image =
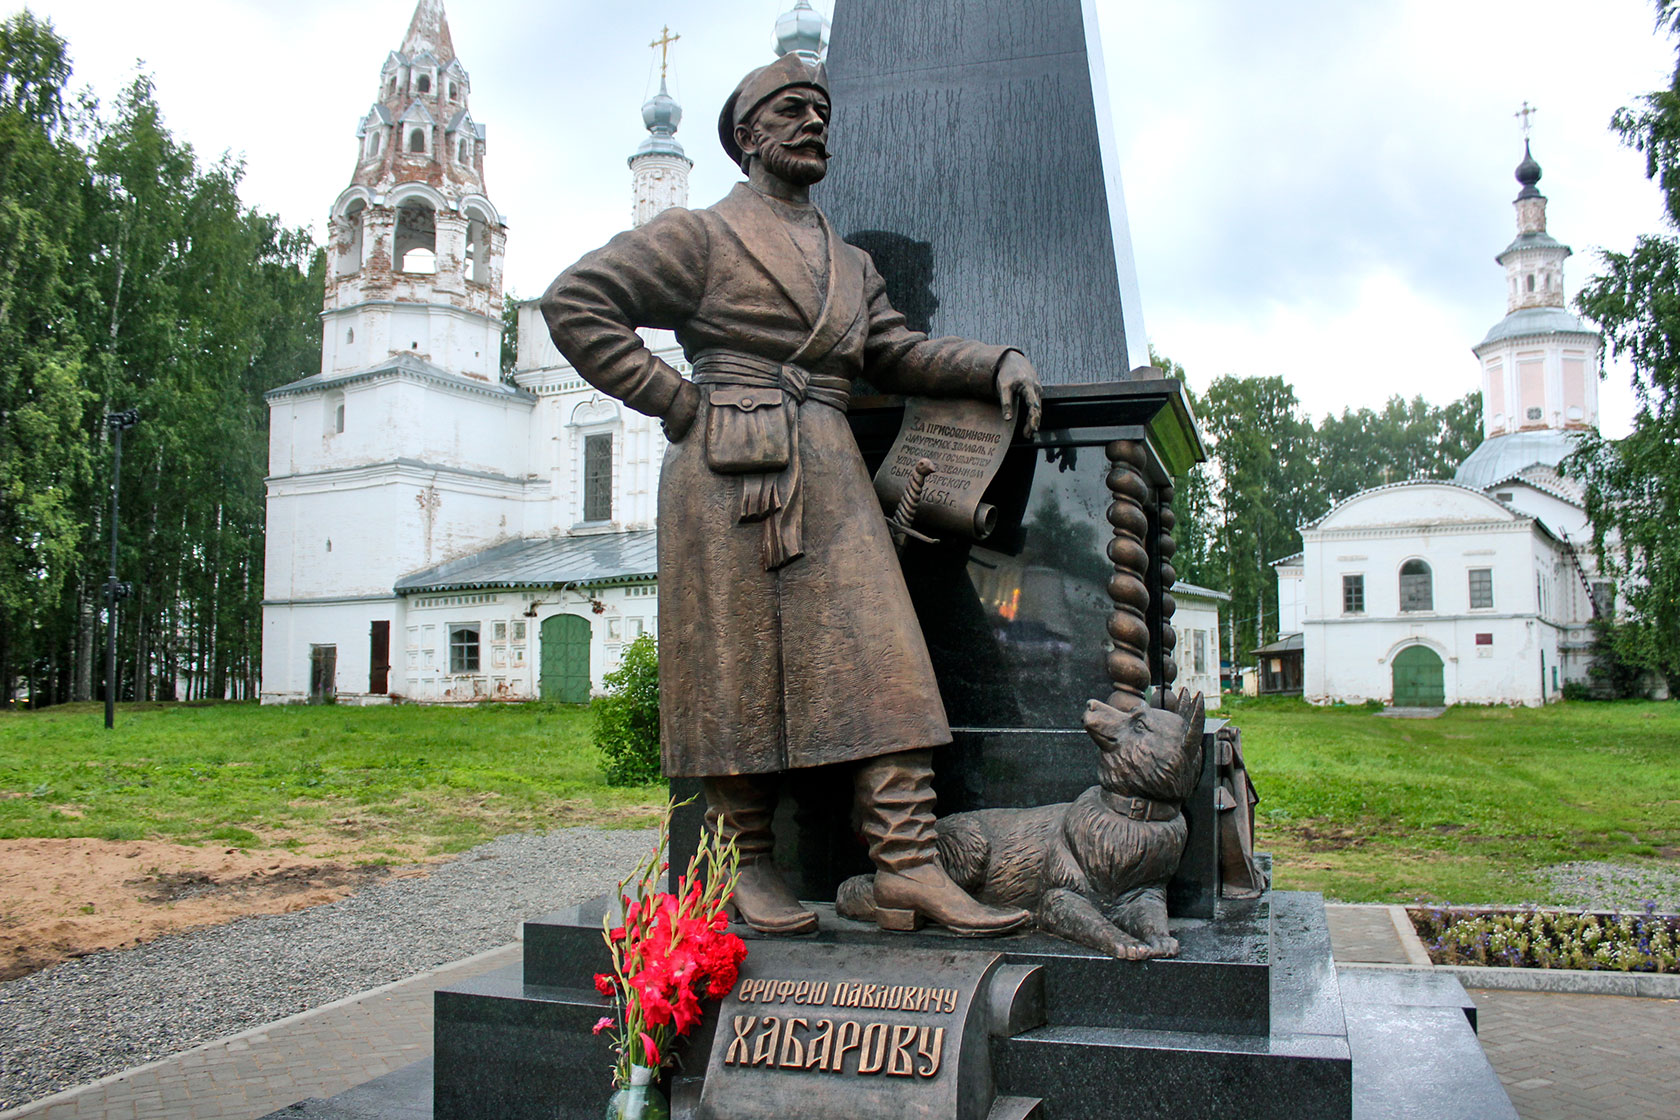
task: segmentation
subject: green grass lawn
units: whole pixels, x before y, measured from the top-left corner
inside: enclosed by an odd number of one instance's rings
[[[359,859],[397,859],[460,850],[499,834],[577,824],[647,824],[662,799],[662,788],[608,789],[589,741],[589,715],[583,708],[544,704],[456,707],[269,707],[223,704],[124,706],[113,733],[106,733],[97,704],[0,715],[0,838],[39,836],[162,839],[249,847],[289,845]],[[1575,859],[1658,860],[1680,867],[1680,703],[1568,703],[1542,709],[1460,708],[1432,721],[1384,719],[1363,708],[1313,708],[1300,701],[1228,702],[1221,712],[1242,727],[1245,756],[1260,793],[1260,845],[1276,855],[1276,884],[1349,901],[1499,902],[1546,898],[1536,869]]]
[[[146,838],[252,847],[306,846],[319,854],[342,854],[361,860],[401,859],[464,849],[499,834],[577,824],[649,824],[663,795],[660,787],[606,788],[590,738],[590,713],[581,706],[530,704],[465,708],[158,704],[119,707],[115,731],[105,731],[101,705],[77,705],[0,715],[0,837]]]
[[[1298,700],[1230,701],[1220,713],[1242,728],[1245,758],[1261,796],[1256,817],[1261,846],[1274,852],[1278,887],[1317,890],[1342,901],[1446,901],[1460,903],[1544,900],[1549,894],[1534,872],[1545,865],[1584,859],[1630,862],[1658,859],[1680,869],[1680,703],[1560,703],[1543,709],[1454,707],[1433,721],[1383,718],[1362,707],[1315,708]]]

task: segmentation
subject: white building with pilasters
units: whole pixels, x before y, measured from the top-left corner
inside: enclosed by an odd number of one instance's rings
[[[351,183],[332,205],[320,372],[271,391],[262,688],[264,702],[523,699],[587,700],[628,641],[657,624],[653,536],[659,468],[666,445],[657,424],[593,390],[556,354],[534,305],[519,308],[518,360],[504,376],[502,264],[508,225],[485,189],[486,131],[470,114],[471,80],[455,51],[441,0],[419,0],[401,48],[385,57],[374,105],[358,123]],[[631,159],[634,222],[686,201],[689,163],[674,135],[682,113],[662,84],[642,112],[649,136]],[[650,331],[648,342],[678,369],[686,368],[672,335]]]
[[[1302,529],[1303,552],[1274,564],[1279,583],[1280,631],[1302,635],[1303,695],[1314,702],[1381,700],[1401,707],[1489,702],[1539,705],[1560,698],[1564,684],[1587,680],[1594,615],[1613,609],[1613,589],[1598,576],[1580,484],[1558,471],[1580,433],[1597,427],[1601,339],[1565,308],[1563,262],[1571,250],[1546,233],[1546,198],[1536,189],[1542,172],[1526,146],[1518,168],[1517,237],[1496,259],[1506,271],[1507,314],[1473,350],[1482,368],[1484,442],[1462,463],[1453,481],[1416,480],[1373,488],[1352,496]]]

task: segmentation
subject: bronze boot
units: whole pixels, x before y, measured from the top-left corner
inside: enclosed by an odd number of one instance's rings
[[[1026,910],[990,906],[977,901],[949,878],[938,856],[932,785],[931,749],[917,749],[874,758],[859,766],[856,777],[856,795],[871,859],[877,867],[873,889],[876,922],[882,929],[913,930],[925,919],[961,936],[994,936],[1021,930],[1032,920]]]
[[[702,779],[708,808],[707,823],[721,838],[733,840],[740,854],[739,876],[731,903],[739,917],[755,931],[772,934],[804,934],[817,929],[817,915],[799,904],[774,862],[771,822],[776,803],[777,775],[743,775]]]

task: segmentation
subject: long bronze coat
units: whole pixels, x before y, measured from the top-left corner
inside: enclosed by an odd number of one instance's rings
[[[798,407],[798,453],[804,493],[803,556],[773,571],[763,566],[761,525],[739,523],[742,476],[712,473],[702,447],[709,406],[704,393],[690,434],[666,451],[659,492],[659,604],[661,736],[667,777],[757,773],[847,761],[951,741],[930,663],[875,493],[842,410],[810,398]],[[683,385],[681,375],[647,350],[634,327],[672,329],[689,357],[716,348],[785,362],[817,328],[835,344],[807,366],[811,373],[851,379],[863,373],[884,391],[990,399],[1005,348],[914,333],[891,306],[869,255],[841,241],[823,221],[828,247],[827,292],[789,235],[789,210],[742,184],[706,210],[671,209],[582,258],[552,283],[541,304],[557,348],[591,384],[643,413],[663,417]]]

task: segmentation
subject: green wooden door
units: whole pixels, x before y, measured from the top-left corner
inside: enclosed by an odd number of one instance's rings
[[[570,703],[587,703],[590,698],[590,657],[591,625],[586,619],[572,615],[556,615],[543,620],[540,632],[540,695],[542,699]]]
[[[1401,650],[1393,660],[1393,705],[1400,707],[1438,707],[1444,705],[1444,668],[1442,660],[1433,650],[1421,645],[1414,645]]]

